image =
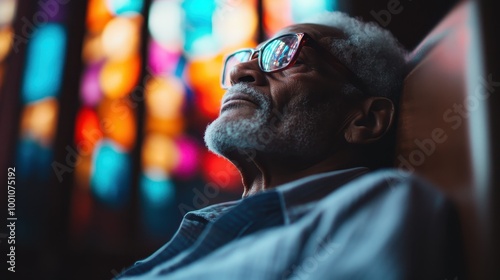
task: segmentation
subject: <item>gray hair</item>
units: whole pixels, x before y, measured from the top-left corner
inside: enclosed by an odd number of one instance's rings
[[[326,42],[330,45],[330,49],[333,54],[359,77],[365,86],[364,94],[375,96],[379,96],[386,97],[394,101],[398,100],[402,88],[403,80],[406,74],[405,64],[405,59],[407,52],[391,33],[372,22],[364,22],[358,19],[353,18],[342,12],[328,12],[317,16],[306,22],[319,24],[339,29],[344,32],[346,38],[335,38],[329,37],[321,39],[321,42]],[[353,94],[358,90],[351,85],[347,85],[344,89],[344,93],[349,94]]]

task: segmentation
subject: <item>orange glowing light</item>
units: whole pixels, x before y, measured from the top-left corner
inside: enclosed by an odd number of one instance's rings
[[[178,78],[171,76],[168,77],[156,77],[149,79],[146,85],[146,91],[145,95],[146,99],[146,106],[148,114],[161,119],[172,119],[182,115],[182,106],[184,102],[184,87],[182,83]]]
[[[45,146],[50,146],[54,138],[56,130],[58,111],[58,103],[56,99],[52,98],[47,98],[40,101],[27,105],[23,110],[21,117],[21,135],[37,140],[41,144]]]
[[[9,52],[11,48],[13,41],[12,43],[13,35],[13,31],[11,27],[3,27],[5,28],[0,28],[0,62],[4,60]]]
[[[95,33],[102,31],[109,20],[113,18],[113,16],[108,9],[106,4],[106,0],[89,0],[88,5],[88,9],[86,21],[86,25],[90,32]]]
[[[190,63],[187,68],[187,75],[196,95],[197,104],[203,114],[210,118],[214,118],[217,117],[219,112],[221,99],[225,91],[220,86],[220,75],[222,67],[222,62],[223,58],[221,54],[212,58],[195,60]]]
[[[105,55],[102,43],[102,39],[101,34],[87,34],[84,39],[82,54],[82,58],[86,63],[95,62],[101,61],[105,56]]]
[[[157,133],[151,133],[146,135],[143,146],[142,155],[142,164],[144,169],[158,169],[162,170],[168,174],[178,165],[179,161],[179,151],[173,139],[170,137]]]
[[[124,99],[107,99],[100,103],[98,112],[101,119],[101,128],[105,137],[112,139],[128,152],[133,148],[136,140],[137,126],[136,113],[134,109],[132,108],[133,104]]]
[[[290,1],[286,0],[264,0],[263,2],[264,18],[263,22],[265,33],[269,36],[273,35],[280,29],[293,23],[292,15],[292,11]],[[279,10],[281,12],[275,12]]]
[[[107,57],[112,59],[121,60],[131,56],[138,51],[140,40],[140,30],[142,23],[142,16],[138,15],[127,17],[116,17],[107,23],[102,33],[102,41],[103,49]]]
[[[141,63],[140,57],[136,55],[129,58],[129,59],[117,61],[107,61],[103,67],[100,76],[100,81],[104,94],[108,97],[114,99],[123,97],[130,93],[136,85],[139,79]]]
[[[148,132],[156,132],[171,136],[176,136],[180,134],[184,131],[185,122],[182,116],[177,117],[172,119],[162,119],[154,117],[150,115],[146,117],[146,125],[145,130]]]
[[[78,163],[75,167],[75,175],[74,180],[76,184],[77,191],[81,191],[88,192],[90,189],[90,176],[92,168],[92,155],[87,155],[79,153]]]

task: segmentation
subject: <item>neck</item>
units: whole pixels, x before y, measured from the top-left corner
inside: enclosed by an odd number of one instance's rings
[[[268,189],[311,175],[337,170],[360,166],[356,161],[353,161],[351,156],[340,152],[335,154],[321,159],[313,160],[305,160],[302,158],[287,158],[272,156],[255,155],[251,156],[247,155],[246,159],[231,160],[239,170],[242,177],[244,188],[243,198],[249,196],[261,191]]]

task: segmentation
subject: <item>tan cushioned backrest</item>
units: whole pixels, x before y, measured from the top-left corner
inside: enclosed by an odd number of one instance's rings
[[[396,154],[396,166],[416,173],[430,180],[445,191],[455,196],[467,190],[470,183],[471,173],[469,153],[467,114],[467,109],[471,108],[466,97],[466,56],[468,44],[468,32],[467,21],[468,5],[463,4],[452,11],[424,41],[410,57],[411,63],[413,68],[405,80],[401,104],[398,134],[398,142]]]

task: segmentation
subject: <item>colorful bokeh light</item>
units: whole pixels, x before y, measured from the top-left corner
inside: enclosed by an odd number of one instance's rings
[[[58,113],[58,103],[56,99],[52,98],[48,98],[26,105],[23,110],[21,116],[21,137],[29,138],[35,140],[41,145],[46,147],[50,147],[55,136]]]
[[[332,0],[317,0],[313,1],[307,0],[291,0],[292,14],[292,18],[293,22],[302,22],[318,14],[324,13],[326,11],[333,11],[336,7],[336,1]]]
[[[110,11],[111,11],[116,15],[123,15],[139,13],[141,12],[143,7],[144,1],[142,0],[107,0],[107,4]]]
[[[91,107],[95,106],[100,102],[103,95],[100,85],[100,72],[102,68],[102,63],[94,63],[89,65],[84,71],[82,77],[80,87],[80,98],[84,105],[91,106]]]
[[[13,41],[13,31],[11,27],[9,26],[3,27],[2,28],[0,24],[0,62],[1,62],[5,59],[11,48]]]
[[[16,176],[19,180],[18,184],[21,185],[27,181],[38,182],[36,183],[46,182],[50,174],[52,174],[51,164],[53,160],[52,148],[42,145],[35,139],[28,137],[21,137],[17,143],[16,160]]]
[[[90,33],[96,33],[102,31],[105,26],[109,20],[113,18],[113,16],[108,8],[106,4],[106,0],[89,0],[88,5],[88,9],[86,21],[87,28]]]
[[[212,153],[207,152],[203,159],[203,166],[202,170],[203,176],[206,182],[212,183],[220,189],[225,191],[242,192],[242,183],[240,174],[236,167],[227,160]]]
[[[218,47],[217,43],[212,35],[212,17],[216,7],[215,0],[186,0],[181,4],[185,12],[185,27],[184,32],[185,36],[184,45],[184,49],[189,56],[200,56],[213,54],[217,53]]]
[[[152,169],[146,169],[146,172],[141,176],[140,183],[140,194],[146,204],[158,207],[159,206],[167,205],[173,203],[175,200],[175,186],[171,179],[167,176],[163,172]]]
[[[225,91],[220,87],[220,79],[223,57],[220,55],[207,59],[191,61],[187,67],[187,71],[188,79],[195,93],[197,98],[196,100],[198,108],[202,111],[202,113],[212,119],[218,116],[219,113],[220,103]]]
[[[264,30],[267,36],[271,36],[277,32],[280,29],[288,25],[292,24],[292,9],[291,4],[289,0],[263,0],[263,8],[264,12],[263,23]],[[281,12],[275,12],[279,10]]]
[[[108,60],[104,65],[100,73],[100,83],[104,94],[108,97],[114,99],[124,97],[131,93],[131,92],[136,85],[139,79],[141,64],[141,59],[137,54],[125,60],[120,60],[116,61],[112,60]]]
[[[17,0],[3,0],[1,1],[0,2],[0,27],[9,24],[13,21],[15,15]]]
[[[36,101],[48,97],[54,97],[58,96],[60,90],[62,79],[65,56],[65,52],[67,37],[65,27],[59,24],[51,23],[39,27],[33,34],[28,46],[26,62],[26,68],[24,74],[22,89],[22,100],[24,104]]]
[[[75,143],[81,156],[90,155],[93,151],[96,144],[102,139],[103,135],[100,125],[100,121],[98,116],[96,112],[92,109],[87,107],[88,108],[81,108],[77,115],[75,127]]]
[[[248,0],[250,1],[245,1],[238,5],[231,6],[229,11],[227,7],[221,7],[216,10],[213,17],[213,33],[215,37],[220,43],[223,51],[232,50],[236,48],[248,47],[255,44],[255,36],[258,25],[258,18],[257,11],[252,7],[255,7],[255,0]]]
[[[162,171],[167,174],[170,174],[171,172],[179,163],[180,154],[177,146],[173,139],[169,137],[162,134],[156,133],[150,133],[145,136],[142,152],[142,164],[143,168],[148,169],[158,169]]]
[[[170,136],[176,136],[181,134],[184,130],[186,121],[183,116],[171,119],[164,119],[158,118],[148,115],[146,118],[146,123],[145,132],[156,132],[164,134]]]
[[[185,136],[176,139],[177,148],[179,152],[179,161],[176,167],[173,171],[173,173],[176,177],[180,179],[187,180],[193,178],[196,174],[200,165],[199,163],[201,156],[201,148],[199,144],[193,139],[189,137]]]
[[[130,151],[134,147],[137,135],[137,122],[135,109],[132,107],[133,105],[125,100],[117,99],[111,100],[107,99],[101,103],[98,110],[101,121],[101,128],[104,134],[104,136],[113,140],[125,150]]]
[[[111,140],[103,140],[98,145],[92,160],[91,181],[91,189],[96,198],[104,204],[114,208],[119,208],[124,206],[129,201],[131,182],[131,159],[127,152]]]
[[[108,58],[116,60],[123,60],[134,55],[139,50],[140,36],[140,30],[142,22],[142,17],[138,15],[131,17],[117,17],[108,22],[102,33],[102,44],[104,53]]]
[[[156,1],[151,4],[148,25],[149,30],[153,39],[164,47],[174,51],[178,51],[182,50],[184,39],[184,33],[180,27],[184,24],[184,12],[181,7],[180,1]]]
[[[152,78],[147,82],[145,95],[146,99],[147,112],[154,117],[162,119],[173,119],[179,117],[181,114],[185,96],[184,87],[181,81],[174,76],[169,76],[165,77],[159,76],[158,77]]]
[[[148,65],[150,70],[154,75],[165,74],[172,74],[176,68],[180,60],[181,52],[167,48],[161,45],[157,41],[151,40],[149,44],[148,61]]]

